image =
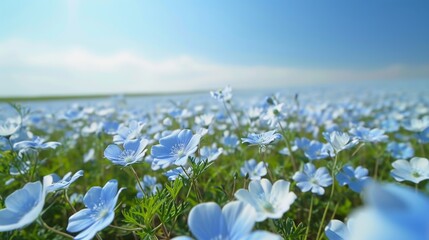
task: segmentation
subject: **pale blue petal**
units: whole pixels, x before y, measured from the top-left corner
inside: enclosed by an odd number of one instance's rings
[[[215,203],[209,202],[207,203],[203,203],[196,206],[191,210],[188,219],[188,225],[191,231],[195,237],[199,240],[212,239],[217,238],[221,239],[220,237],[226,238],[228,236],[228,232],[225,220],[220,207]]]
[[[255,223],[256,219],[256,213],[254,209],[249,205],[243,202],[234,201],[225,205],[222,210],[222,213],[225,218],[229,234],[230,239],[238,239],[244,235],[250,233]]]

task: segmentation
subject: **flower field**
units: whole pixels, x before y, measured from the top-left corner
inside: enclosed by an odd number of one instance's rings
[[[166,96],[150,102],[143,98],[138,103],[127,97],[113,97],[104,101],[79,102],[50,108],[42,105],[2,104],[0,116],[0,239],[248,239],[353,239],[398,239],[429,239],[429,186],[426,181],[429,177],[429,98],[427,94],[416,94],[410,91],[334,92],[330,94],[296,94],[282,93],[253,96],[237,96],[230,87],[204,94],[183,96],[179,99]]]

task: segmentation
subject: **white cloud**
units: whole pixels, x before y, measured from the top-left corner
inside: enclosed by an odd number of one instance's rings
[[[107,54],[98,54],[86,49],[77,47],[61,49],[15,40],[0,42],[0,77],[2,84],[0,91],[0,96],[80,94],[142,92],[188,91],[202,89],[218,89],[228,84],[236,88],[255,88],[282,87],[290,85],[303,85],[323,82],[369,80],[412,79],[427,79],[429,75],[429,65],[417,66],[410,66],[397,64],[376,69],[326,69],[259,66],[227,65],[200,60],[189,56],[183,56],[162,60],[153,60],[129,51],[123,51]]]

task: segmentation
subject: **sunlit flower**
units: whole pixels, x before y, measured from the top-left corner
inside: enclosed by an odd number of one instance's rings
[[[99,187],[93,187],[84,195],[83,203],[87,207],[72,215],[69,219],[67,230],[69,232],[81,232],[74,238],[77,240],[87,240],[91,239],[100,231],[109,225],[114,220],[114,209],[119,195],[123,188],[118,191],[118,184],[116,180],[109,180],[103,188]]]
[[[368,176],[368,169],[358,166],[355,170],[351,165],[347,165],[342,168],[342,170],[336,176],[337,181],[338,181],[341,186],[348,185],[350,189],[354,191],[355,192],[360,193],[365,186],[369,181],[370,179]]]
[[[5,208],[0,211],[0,232],[11,231],[17,229],[22,228],[30,224],[38,218],[43,208],[45,201],[46,190],[40,181],[25,184],[23,188],[17,190],[8,196],[5,201]]]
[[[49,181],[47,186],[46,187],[46,191],[47,193],[68,188],[70,184],[76,181],[79,177],[83,176],[83,170],[78,170],[72,177],[72,172],[68,172],[62,179],[56,174],[54,173],[49,175],[45,177]]]
[[[352,226],[353,219],[349,219],[347,222],[347,225],[345,224],[341,221],[334,219],[329,222],[329,223],[325,228],[325,233],[328,239],[331,240],[348,240],[349,238],[350,232],[349,230]]]
[[[391,172],[392,177],[399,182],[404,181],[410,181],[416,183],[418,183],[424,180],[429,179],[429,160],[425,158],[413,157],[410,161],[404,160],[398,160],[392,163],[393,168],[394,168]]]
[[[256,221],[262,221],[267,218],[271,218],[278,219],[282,217],[285,212],[289,210],[291,204],[295,201],[296,197],[295,193],[289,191],[290,183],[286,181],[282,180],[278,180],[272,185],[270,181],[266,179],[262,179],[260,180],[252,180],[249,184],[249,190],[240,189],[235,193],[235,197],[239,200],[249,204],[255,209],[257,214]]]
[[[270,144],[282,138],[282,136],[274,130],[270,131],[258,134],[254,133],[250,133],[247,137],[241,139],[243,143],[249,143],[250,147],[252,145],[257,145],[259,146],[261,151],[265,151],[265,147]]]
[[[358,143],[358,140],[350,137],[347,133],[340,132],[336,131],[334,131],[330,133],[324,131],[323,135],[327,142],[332,146],[336,153],[338,153],[343,150],[350,148],[354,146]]]
[[[169,135],[160,139],[159,144],[152,147],[151,156],[152,154],[153,160],[152,165],[158,165],[162,168],[165,168],[173,164],[178,166],[185,165],[189,156],[196,152],[198,145],[200,141],[201,135],[197,134],[193,135],[191,130],[185,129],[183,130],[177,130],[173,132]]]
[[[371,129],[359,126],[359,127],[351,129],[350,132],[355,137],[360,141],[363,142],[372,142],[374,143],[379,142],[383,142],[387,140],[388,136],[384,134],[385,132],[386,131],[377,128]]]
[[[35,137],[33,140],[29,140],[18,142],[14,144],[14,148],[17,149],[31,148],[38,149],[46,149],[50,148],[54,149],[60,145],[61,145],[61,143],[52,141],[50,142],[45,142],[45,139],[39,137]]]
[[[232,98],[232,89],[229,85],[222,90],[215,91],[211,91],[210,94],[212,97],[218,101],[223,102],[225,101],[226,102],[230,101]]]
[[[267,165],[265,162],[261,162],[257,163],[255,159],[251,159],[249,160],[244,162],[244,164],[240,169],[241,175],[244,176],[248,176],[249,179],[254,180],[259,180],[264,176],[267,174]]]
[[[365,206],[352,213],[350,217],[353,221],[352,225],[349,229],[350,234],[348,240],[372,239],[391,240],[414,239],[429,239],[428,222],[429,224],[429,198],[425,195],[410,188],[393,184],[380,185],[376,183],[372,183],[363,191]]]
[[[297,186],[301,189],[302,192],[306,192],[311,190],[311,192],[319,195],[323,195],[325,191],[324,188],[330,186],[332,183],[332,178],[328,172],[327,168],[323,167],[316,169],[314,165],[310,163],[304,165],[303,172],[296,172],[292,178],[297,182]]]
[[[134,140],[126,140],[123,146],[123,150],[118,146],[114,144],[110,144],[104,151],[104,156],[115,164],[119,165],[126,166],[133,164],[142,160],[147,150],[146,147],[149,141],[145,139],[138,139]]]
[[[404,143],[390,142],[387,146],[387,150],[391,155],[393,158],[398,159],[406,159],[410,158],[414,156],[414,150],[411,145],[410,143]]]
[[[275,240],[283,239],[279,236],[265,231],[256,231],[252,232],[256,217],[256,212],[251,206],[239,201],[235,201],[227,204],[221,209],[215,202],[201,203],[194,207],[189,213],[188,222],[189,229],[197,240],[217,239],[240,240],[248,239],[251,240]],[[193,238],[185,237],[178,237],[174,240],[188,240]]]
[[[143,129],[144,125],[144,124],[134,120],[129,122],[128,126],[123,124],[119,126],[116,134],[113,138],[113,142],[116,144],[122,144],[126,141],[133,140],[140,138],[142,129]]]
[[[137,198],[142,198],[146,195],[150,195],[148,196],[154,195],[160,190],[162,189],[162,185],[159,183],[157,183],[157,181],[156,177],[146,175],[143,177],[143,181],[140,182],[140,184],[143,188],[144,192],[142,192],[140,187],[139,184],[136,184],[137,194]]]

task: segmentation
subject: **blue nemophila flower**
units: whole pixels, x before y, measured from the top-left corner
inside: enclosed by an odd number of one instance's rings
[[[350,132],[353,135],[360,141],[363,142],[373,142],[373,143],[386,141],[389,137],[383,133],[385,133],[385,131],[377,128],[373,129],[369,129],[364,127],[359,126],[359,127],[351,129]]]
[[[85,195],[83,201],[86,207],[73,215],[69,218],[69,222],[67,228],[67,232],[81,232],[74,238],[80,240],[87,239],[91,239],[100,231],[109,225],[114,220],[114,209],[119,195],[123,188],[118,191],[118,184],[116,180],[109,180],[103,188],[99,187],[92,187]]]
[[[188,174],[190,176],[192,176],[193,172],[191,167],[185,168],[186,172],[186,174],[182,167],[178,167],[173,169],[172,169],[165,172],[164,175],[167,177],[169,181],[173,181],[180,177],[187,178],[188,178]]]
[[[136,188],[138,192],[137,194],[137,198],[142,198],[146,195],[150,196],[155,195],[158,191],[162,189],[162,185],[158,183],[156,177],[148,176],[150,175],[146,175],[143,177],[143,181],[140,181],[140,183],[143,188],[144,192],[141,192],[141,189],[139,185],[137,184],[136,183]]]
[[[297,186],[301,189],[302,192],[306,192],[311,190],[311,192],[319,195],[323,195],[325,191],[324,188],[330,186],[332,183],[332,179],[326,167],[322,167],[316,170],[315,165],[308,163],[304,165],[303,172],[296,172],[292,178],[297,182]]]
[[[112,163],[123,166],[127,166],[133,164],[142,160],[147,150],[146,147],[148,143],[148,139],[138,139],[134,140],[129,140],[125,142],[123,146],[123,150],[118,146],[114,144],[110,144],[104,151],[104,156],[112,162]]]
[[[178,166],[182,166],[186,164],[188,157],[195,153],[198,147],[201,137],[201,135],[197,134],[193,135],[191,130],[187,129],[181,130],[175,130],[169,135],[160,139],[159,144],[152,147],[151,154],[153,158],[152,165],[157,165],[161,167],[161,168],[165,168],[173,164]]]
[[[390,155],[396,159],[406,159],[410,158],[414,156],[414,149],[413,149],[411,144],[410,143],[406,143],[390,142],[387,146],[387,150],[390,154]]]
[[[204,160],[210,162],[211,162],[217,159],[223,152],[223,148],[218,148],[215,144],[211,147],[206,147],[208,146],[201,147],[199,151],[200,153],[200,160]],[[198,163],[197,160],[196,163]]]
[[[25,184],[23,188],[15,191],[6,198],[5,203],[5,208],[0,211],[0,232],[10,231],[22,228],[30,224],[39,217],[44,205],[46,193],[46,189],[43,184],[39,181]],[[44,181],[45,184],[45,178]]]
[[[414,189],[400,185],[391,184],[381,185],[376,183],[372,183],[363,191],[365,206],[352,213],[350,217],[353,221],[350,231],[349,240],[373,239],[382,240],[396,240],[411,239],[420,240],[429,239],[428,222],[429,224],[429,199],[426,195],[416,191]]]
[[[254,133],[250,133],[246,138],[241,138],[242,142],[245,143],[249,143],[250,147],[252,145],[257,145],[259,146],[261,150],[265,150],[266,145],[268,145],[282,138],[282,136],[274,130],[258,134]]]
[[[77,180],[79,177],[83,176],[83,170],[78,170],[72,177],[72,172],[68,172],[62,179],[56,174],[54,173],[49,175],[45,177],[49,181],[47,186],[46,187],[46,191],[47,193],[68,188],[70,184]]]
[[[341,186],[348,185],[350,189],[354,191],[355,192],[360,193],[365,186],[370,180],[368,176],[368,169],[358,166],[355,170],[351,165],[347,165],[342,168],[342,170],[336,176],[337,181],[338,181]]]
[[[289,191],[290,183],[286,181],[282,180],[278,180],[272,185],[270,181],[266,179],[259,180],[252,180],[249,184],[249,190],[239,189],[235,194],[236,198],[241,201],[249,204],[255,209],[257,214],[256,221],[263,221],[267,218],[271,218],[278,219],[282,217],[285,212],[289,210],[291,204],[295,201],[296,197],[295,193]]]
[[[102,127],[103,131],[107,134],[111,135],[115,135],[117,132],[119,128],[119,123],[115,122],[111,122],[107,121],[109,122],[103,122]]]
[[[408,131],[417,132],[417,133],[421,132],[427,128],[429,127],[429,117],[425,117],[420,119],[416,118],[413,118],[403,123],[404,128],[408,130]]]
[[[45,139],[39,137],[35,137],[33,140],[29,140],[18,142],[14,144],[14,148],[17,149],[31,148],[38,149],[46,149],[50,148],[54,149],[60,145],[61,145],[61,143],[52,141],[50,142],[45,142]]]
[[[304,155],[311,161],[323,159],[328,157],[332,155],[333,154],[333,150],[331,146],[331,145],[322,143],[314,140],[312,140],[308,146],[309,147],[304,150]]]
[[[232,88],[230,86],[226,86],[223,90],[214,91],[210,91],[210,94],[212,97],[213,98],[220,102],[227,102],[231,100],[232,98]]]
[[[347,221],[347,225],[345,224],[341,221],[334,219],[329,222],[329,224],[325,227],[325,231],[326,237],[330,240],[348,240],[349,238],[350,233],[349,228],[350,230],[353,221],[354,220],[350,219]]]
[[[399,121],[397,121],[393,119],[387,119],[381,122],[381,128],[387,132],[395,132],[399,130],[400,126],[398,122]]]
[[[335,151],[337,153],[338,153],[343,150],[350,148],[354,146],[358,143],[358,140],[351,137],[346,133],[335,131],[334,131],[330,133],[324,131],[323,135],[326,140],[332,147]]]
[[[244,162],[244,164],[240,169],[241,175],[243,176],[247,176],[252,180],[259,180],[264,176],[267,174],[267,163],[263,162],[261,162],[257,163],[255,159],[251,159],[249,160]]]
[[[226,204],[222,209],[215,202],[202,203],[193,207],[189,214],[188,221],[189,229],[197,240],[217,239],[240,240],[272,240],[281,239],[281,236],[264,231],[251,231],[254,226],[256,217],[256,211],[249,205],[238,201],[234,201]],[[173,239],[177,240],[190,240],[190,237],[181,236]]]
[[[17,109],[13,107],[10,105],[6,105],[0,109],[0,136],[7,137],[9,137],[18,131],[21,126],[22,120],[21,116],[17,110]]]
[[[116,144],[122,144],[126,141],[138,139],[144,126],[144,124],[134,120],[129,122],[128,126],[121,124],[118,128],[117,133],[113,138],[113,142]]]
[[[232,134],[233,135],[227,135],[222,138],[222,144],[229,148],[235,148],[239,145],[239,141],[238,137]]]
[[[425,158],[413,157],[410,161],[404,160],[398,160],[392,163],[393,168],[394,168],[391,172],[392,177],[399,182],[404,181],[410,181],[416,183],[418,183],[424,180],[429,179],[429,160]]]
[[[424,144],[429,143],[429,127],[426,128],[421,132],[417,134],[417,138],[419,141],[419,142]]]

